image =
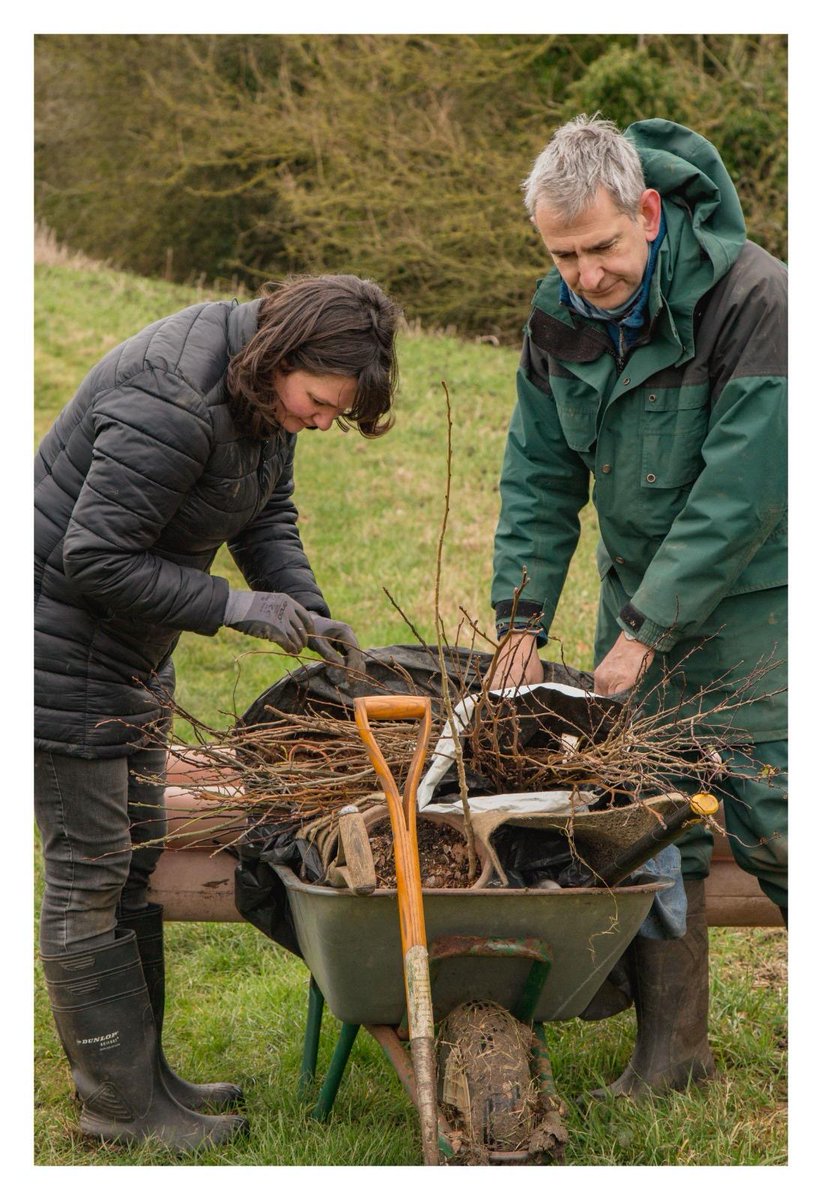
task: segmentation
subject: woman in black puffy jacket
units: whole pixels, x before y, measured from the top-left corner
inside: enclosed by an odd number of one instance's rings
[[[143,805],[160,803],[163,789],[144,780],[161,774],[165,758],[163,695],[173,686],[172,652],[183,629],[212,636],[223,624],[276,643],[295,655],[307,646],[354,673],[363,665],[355,636],[348,624],[332,619],[301,544],[292,496],[295,438],[303,430],[327,430],[335,421],[375,438],[388,430],[397,373],[394,340],[400,312],[373,282],[344,275],[292,278],[249,303],[204,302],[156,322],[112,350],[93,368],[38,447],[35,481],[35,805],[43,843],[46,883],[40,922],[40,947],[52,1009],[81,1103],[81,1131],[104,1141],[135,1142],[150,1136],[179,1151],[227,1141],[247,1127],[243,1117],[204,1111],[237,1107],[242,1093],[232,1084],[191,1085],[171,1072],[160,1046],[163,1002],[162,912],[146,900],[147,884],[160,852],[154,841],[163,824],[145,821]],[[226,543],[250,590],[235,590],[208,570],[221,544]],[[144,816],[132,833],[153,845],[132,847],[130,826],[141,808]]]

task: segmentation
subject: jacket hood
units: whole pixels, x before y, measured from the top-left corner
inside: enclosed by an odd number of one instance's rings
[[[672,204],[685,209],[689,215],[689,224],[696,242],[713,267],[713,283],[724,275],[736,260],[746,240],[745,222],[735,187],[716,149],[707,139],[683,126],[663,119],[650,119],[632,124],[625,132],[626,138],[634,144],[640,156],[647,185],[659,191],[669,210]]]

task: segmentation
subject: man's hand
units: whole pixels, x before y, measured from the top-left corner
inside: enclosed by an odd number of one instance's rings
[[[533,632],[515,632],[509,635],[497,658],[493,673],[488,678],[488,686],[492,689],[501,689],[542,683],[544,678],[543,666],[537,651],[537,638]]]
[[[596,669],[594,675],[594,690],[598,695],[609,696],[631,690],[642,677],[654,659],[654,652],[652,648],[638,641],[626,638],[621,632],[611,649]]]

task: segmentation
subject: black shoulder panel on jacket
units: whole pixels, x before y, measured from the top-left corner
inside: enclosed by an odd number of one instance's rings
[[[788,274],[784,265],[756,244],[748,242],[732,267],[712,290],[699,328],[699,343],[704,354],[707,347],[712,393],[714,398],[731,379],[757,376],[782,377],[787,375],[787,338]]]
[[[603,334],[580,321],[570,326],[535,307],[530,314],[528,325],[531,338],[535,346],[554,357],[571,362],[585,362],[594,361],[602,356],[603,352],[611,352],[612,346],[607,334]]]

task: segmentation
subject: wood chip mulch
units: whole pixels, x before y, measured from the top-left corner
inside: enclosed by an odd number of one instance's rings
[[[468,878],[469,865],[468,848],[460,831],[447,825],[420,820],[417,824],[418,843],[422,886],[426,888],[468,888],[472,881]],[[374,857],[377,887],[396,889],[396,874],[393,847],[393,838],[388,818],[375,825],[368,833]]]

